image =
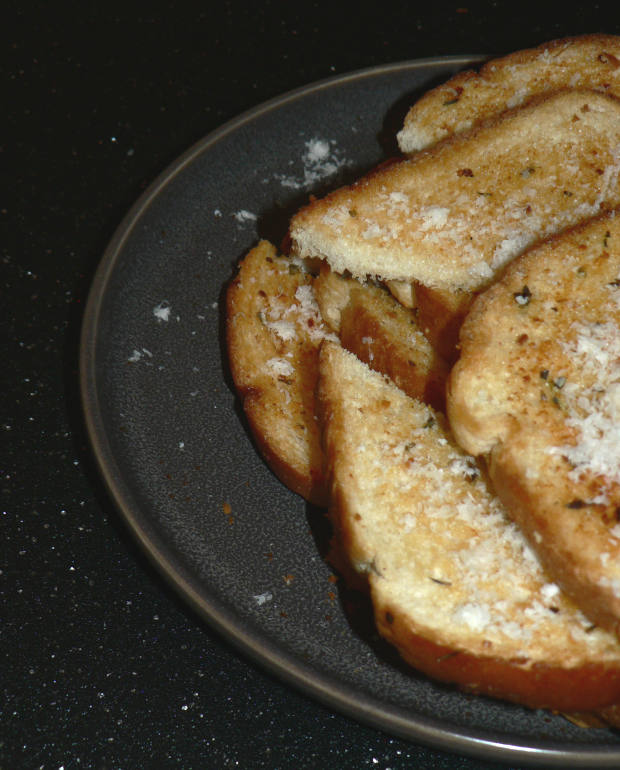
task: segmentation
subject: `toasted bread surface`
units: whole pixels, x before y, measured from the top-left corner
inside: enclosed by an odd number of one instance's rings
[[[279,478],[290,488],[315,504],[324,505],[327,499],[321,445],[315,414],[315,388],[318,375],[318,351],[321,341],[330,334],[320,315],[313,296],[312,277],[288,258],[278,256],[275,247],[263,240],[243,259],[227,293],[227,343],[232,376],[255,440],[266,461]]]
[[[620,646],[615,636],[595,628],[546,577],[519,529],[508,519],[499,501],[489,493],[476,463],[456,446],[438,413],[403,393],[390,380],[371,370],[350,353],[326,341],[320,353],[319,407],[329,469],[330,511],[337,536],[355,569],[368,577],[378,630],[399,649],[404,658],[423,672],[468,689],[530,705],[571,710],[589,710],[617,702],[620,697]]]
[[[591,91],[562,92],[507,113],[469,133],[455,136],[409,159],[394,163],[307,205],[292,218],[290,230],[294,250],[298,255],[324,257],[336,272],[348,271],[356,277],[375,276],[385,280],[417,281],[433,288],[477,290],[490,283],[502,267],[533,243],[620,202],[620,100]]]
[[[558,89],[571,88],[593,89],[620,96],[620,37],[594,34],[551,41],[542,45],[488,61],[478,72],[470,70],[456,74],[446,82],[424,94],[408,112],[398,138],[400,150],[407,153],[420,150],[452,134],[467,130],[482,120],[523,103],[535,96]]]
[[[614,211],[569,231],[528,252],[510,266],[501,280],[477,298],[461,330],[461,357],[450,374],[448,393],[448,414],[459,443],[472,454],[487,454],[493,485],[527,535],[547,569],[595,623],[616,631],[620,630],[620,308],[620,215]]]

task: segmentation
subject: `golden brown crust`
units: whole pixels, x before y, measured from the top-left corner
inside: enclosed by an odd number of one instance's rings
[[[380,634],[398,649],[402,656],[410,665],[437,680],[458,686],[468,692],[515,702],[533,708],[545,708],[564,711],[594,711],[616,702],[620,693],[620,671],[617,667],[593,662],[571,669],[565,669],[556,664],[536,663],[532,665],[524,658],[507,659],[498,657],[473,655],[466,650],[440,644],[418,633],[398,608],[374,598],[375,621]],[[610,709],[607,724],[614,718],[615,711]],[[590,714],[590,718],[594,721],[596,715]]]
[[[620,347],[620,217],[611,213],[556,237],[513,262],[500,281],[477,299],[461,331],[461,357],[449,377],[448,411],[452,427],[461,445],[474,454],[489,453],[489,472],[496,490],[528,537],[550,574],[577,602],[594,623],[618,633],[620,617],[620,444],[617,440],[616,396]]]
[[[564,88],[590,88],[620,96],[620,37],[608,35],[591,34],[555,40],[534,48],[522,50],[487,62],[477,72],[470,70],[456,74],[446,82],[424,94],[409,110],[398,138],[401,150],[408,153],[418,151],[449,135],[469,129],[482,120],[543,93]]]
[[[286,486],[317,505],[325,505],[327,501],[322,451],[315,416],[314,393],[318,372],[318,348],[326,330],[318,316],[306,307],[310,299],[306,293],[311,290],[312,278],[289,260],[278,256],[274,247],[263,240],[241,263],[227,293],[227,343],[232,376],[257,446],[270,467]]]

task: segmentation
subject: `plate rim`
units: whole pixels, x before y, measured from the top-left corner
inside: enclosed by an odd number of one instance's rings
[[[617,767],[620,762],[620,748],[588,746],[582,749],[568,748],[555,741],[510,740],[508,735],[492,730],[445,728],[437,719],[411,714],[408,709],[380,701],[328,676],[239,623],[233,611],[211,597],[207,600],[196,588],[197,579],[176,562],[164,543],[143,526],[148,520],[135,502],[112,450],[99,406],[97,383],[96,342],[99,320],[109,281],[122,255],[123,247],[144,214],[161,192],[199,156],[220,140],[263,114],[318,92],[368,78],[434,67],[479,65],[487,55],[463,55],[431,57],[381,64],[330,76],[290,90],[256,105],[225,122],[194,143],[161,171],[138,197],[119,223],[102,254],[92,279],[84,309],[80,333],[78,374],[82,413],[91,450],[108,494],[122,520],[156,569],[200,618],[219,633],[234,647],[279,680],[338,712],[368,726],[437,750],[497,761],[520,761],[531,765],[601,767]]]

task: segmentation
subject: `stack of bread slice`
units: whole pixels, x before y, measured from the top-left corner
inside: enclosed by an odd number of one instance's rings
[[[539,708],[596,714],[614,724],[620,694],[620,408],[620,38],[587,36],[553,43],[487,63],[480,73],[461,74],[424,96],[412,108],[398,137],[404,157],[302,208],[290,222],[291,254],[279,255],[273,245],[262,241],[244,258],[227,294],[227,337],[232,374],[259,449],[281,481],[310,501],[328,507],[338,548],[370,592],[378,631],[419,671],[464,689]]]

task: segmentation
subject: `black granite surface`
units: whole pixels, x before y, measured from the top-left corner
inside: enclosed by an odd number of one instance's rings
[[[411,744],[332,712],[272,677],[205,625],[165,584],[128,532],[105,491],[91,457],[81,415],[78,382],[78,343],[83,309],[91,279],[107,243],[124,214],[153,178],[185,149],[225,121],[271,97],[325,77],[388,62],[452,54],[502,53],[561,36],[586,32],[620,33],[620,11],[612,4],[518,4],[496,2],[355,4],[266,2],[255,5],[237,1],[217,3],[7,3],[2,12],[0,74],[4,97],[0,146],[1,176],[2,397],[1,416],[0,680],[2,685],[0,761],[1,768],[381,768],[481,768],[493,765]]]

